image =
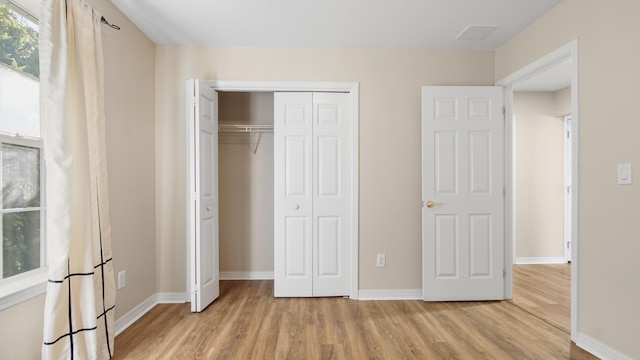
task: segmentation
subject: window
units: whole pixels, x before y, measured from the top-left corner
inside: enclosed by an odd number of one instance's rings
[[[39,88],[38,29],[37,21],[19,6],[8,0],[0,0],[0,183],[2,187],[0,194],[0,236],[2,243],[0,250],[0,309],[8,306],[43,291],[46,274],[44,189],[44,165],[40,124]]]

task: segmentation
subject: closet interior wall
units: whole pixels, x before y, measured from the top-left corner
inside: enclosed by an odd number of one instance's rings
[[[221,279],[230,278],[253,278],[273,274],[274,244],[274,140],[272,132],[254,133],[253,143],[249,133],[233,133],[219,132],[219,201],[220,231],[219,242]],[[219,124],[266,125],[273,125],[274,107],[274,93],[262,92],[258,93],[240,92],[219,92]]]

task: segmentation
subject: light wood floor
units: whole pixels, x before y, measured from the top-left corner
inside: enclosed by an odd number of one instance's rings
[[[301,298],[293,299],[273,298],[273,281],[222,281],[221,286],[221,297],[200,314],[189,313],[189,304],[158,305],[116,338],[114,359],[596,359],[572,344],[567,333],[507,301],[497,302],[470,302],[426,303],[422,301],[357,301],[340,298]]]
[[[515,305],[553,325],[570,335],[570,291],[571,271],[570,264],[552,265],[513,265],[513,297],[512,301]]]

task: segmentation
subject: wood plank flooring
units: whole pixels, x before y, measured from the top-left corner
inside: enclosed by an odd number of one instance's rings
[[[340,298],[299,298],[293,299],[273,298],[273,281],[222,281],[221,286],[221,297],[200,314],[190,314],[189,304],[172,304],[158,305],[116,338],[114,359],[596,359],[572,344],[567,333],[519,308],[510,301],[494,302],[456,302],[426,303],[422,301],[357,301]]]
[[[570,291],[571,271],[570,264],[550,265],[513,265],[513,297],[512,302],[519,307],[570,334]]]

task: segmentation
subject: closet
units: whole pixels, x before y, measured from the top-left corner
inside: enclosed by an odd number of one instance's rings
[[[274,279],[274,297],[338,296],[356,296],[357,289],[357,116],[357,83],[331,83],[225,82],[189,80],[187,84],[187,188],[188,290],[192,304],[192,311],[201,311],[218,297],[220,279]],[[326,92],[295,91],[318,87]]]
[[[342,93],[283,92],[272,93],[219,92],[219,171],[220,279],[254,279],[267,278],[270,271],[274,279],[274,296],[279,297],[339,296],[349,294],[348,263],[350,224],[348,172],[339,169],[350,166],[350,159],[347,154],[349,135],[349,104],[347,95]]]

